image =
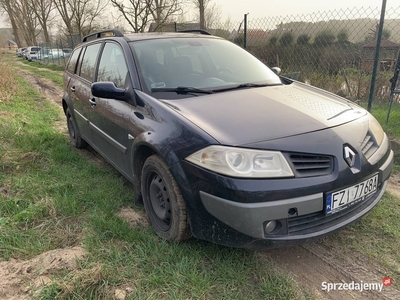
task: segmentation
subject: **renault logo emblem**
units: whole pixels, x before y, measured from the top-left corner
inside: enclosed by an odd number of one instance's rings
[[[346,162],[349,166],[349,167],[353,167],[355,165],[355,161],[356,155],[355,153],[350,147],[346,146],[344,148],[344,158]]]

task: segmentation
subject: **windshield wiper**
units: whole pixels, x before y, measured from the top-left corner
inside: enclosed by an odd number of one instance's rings
[[[265,84],[249,83],[245,83],[239,85],[225,88],[212,90],[214,92],[221,92],[233,90],[247,88],[254,88],[261,87],[272,86],[281,85],[281,83],[271,84]]]
[[[192,87],[188,87],[178,86],[180,87],[170,88],[167,87],[163,88],[153,88],[152,87],[151,92],[175,92],[178,94],[198,93],[207,94],[211,94],[214,92],[210,90],[208,90],[200,89]]]

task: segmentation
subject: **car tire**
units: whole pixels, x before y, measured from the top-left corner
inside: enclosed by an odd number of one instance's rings
[[[66,114],[68,131],[71,143],[75,148],[80,149],[87,147],[87,143],[81,136],[77,129],[77,127],[71,115],[69,108],[68,107],[65,114],[65,116]]]
[[[145,162],[142,170],[141,183],[141,187],[145,209],[150,223],[158,236],[169,242],[179,242],[185,240],[191,236],[185,203],[178,186],[167,166],[160,157],[156,155],[151,155]]]

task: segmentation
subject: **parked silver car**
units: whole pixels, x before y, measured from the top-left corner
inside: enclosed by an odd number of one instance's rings
[[[19,48],[16,50],[16,54],[18,57],[22,57],[23,56],[23,52],[27,49],[25,48]]]
[[[67,57],[69,57],[73,50],[74,49],[69,48],[65,48],[61,50],[64,52],[64,56]]]
[[[62,49],[54,49],[42,48],[38,53],[38,59],[43,61],[44,63],[48,63],[54,61],[52,60],[64,59],[65,56],[66,58],[65,54]]]
[[[36,46],[29,46],[26,51],[26,55],[25,58],[29,61],[36,60],[38,58],[37,54],[41,49],[40,47]]]

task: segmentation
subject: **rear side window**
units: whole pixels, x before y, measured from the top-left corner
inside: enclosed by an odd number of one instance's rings
[[[82,77],[90,81],[93,81],[94,76],[94,72],[98,54],[101,46],[100,42],[89,46],[88,45],[84,54],[81,66],[80,75]]]
[[[76,65],[79,57],[80,51],[81,53],[81,48],[79,48],[75,50],[71,56],[70,60],[69,61],[67,66],[67,70],[72,73],[75,73]]]

